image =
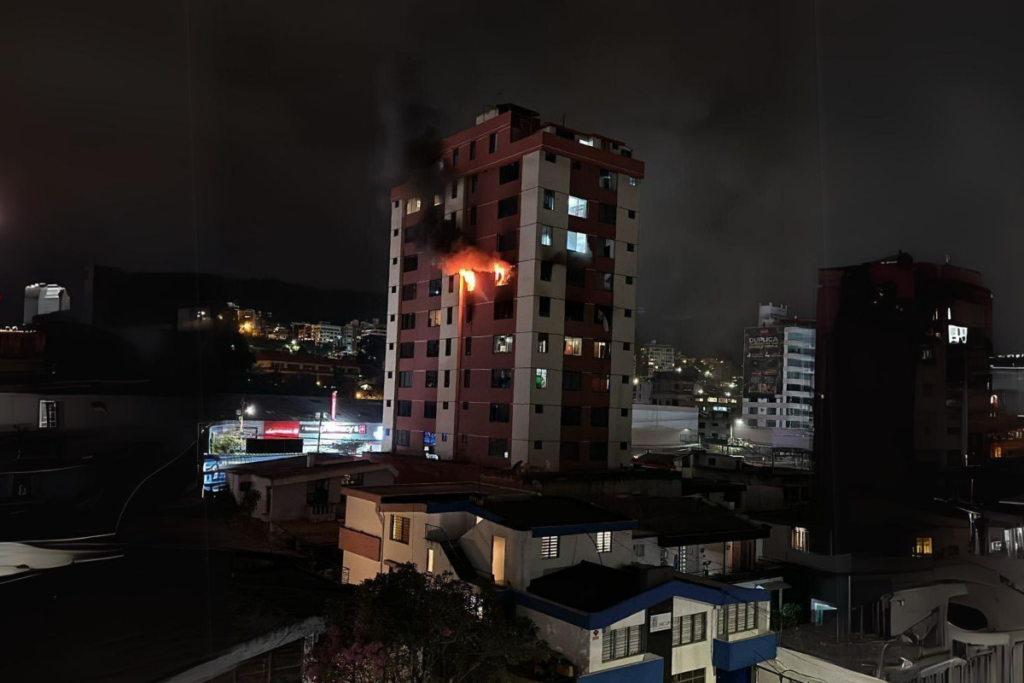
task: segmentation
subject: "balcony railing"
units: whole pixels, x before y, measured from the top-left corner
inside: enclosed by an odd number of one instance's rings
[[[306,518],[311,521],[328,521],[337,519],[337,515],[340,507],[336,504],[317,504],[313,505],[307,505],[306,510]]]

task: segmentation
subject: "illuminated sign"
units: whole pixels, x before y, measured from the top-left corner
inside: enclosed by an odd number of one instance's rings
[[[712,410],[718,412],[728,412],[729,408],[726,406],[712,406]]]
[[[649,632],[652,633],[669,630],[672,628],[672,613],[665,613],[661,614],[651,614],[650,619]]]
[[[948,342],[951,344],[966,344],[968,332],[968,328],[954,325],[948,325]]]
[[[300,430],[300,423],[297,421],[265,421],[263,437],[266,439],[292,439],[299,438]]]

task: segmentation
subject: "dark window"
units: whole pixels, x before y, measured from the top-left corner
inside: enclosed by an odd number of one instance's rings
[[[418,226],[408,226],[405,231],[404,240],[406,243],[413,242],[417,238],[417,234]]]
[[[560,460],[565,461],[579,461],[579,443],[574,441],[563,441],[560,445]]]
[[[476,157],[476,141],[471,141],[469,144],[469,159],[473,161]]]
[[[604,291],[613,291],[614,275],[611,273],[596,272],[595,275],[595,282],[597,289]]]
[[[489,137],[489,153],[491,154],[495,153],[497,146],[497,133],[491,133]]]
[[[585,287],[586,283],[586,268],[567,266],[566,275],[566,286]]]
[[[627,442],[620,442],[619,447],[619,449],[623,451],[627,450],[628,447]]]
[[[606,427],[609,423],[609,409],[606,407],[591,407],[590,412],[590,422],[592,427]]]
[[[561,417],[561,425],[566,426],[580,426],[581,407],[577,406],[562,406]]]
[[[479,174],[473,174],[470,178],[470,189],[472,193],[476,192],[478,188],[478,184]]]
[[[453,199],[457,198],[458,194],[458,181],[453,179],[451,186],[451,198]],[[449,219],[452,222],[454,222],[454,214],[452,214]]]
[[[413,386],[412,382],[412,378],[413,374],[412,371],[400,371],[398,378],[398,386],[404,388],[408,388]]]
[[[571,163],[571,169],[574,170],[581,170],[582,168],[582,163],[578,160],[572,160]]]
[[[621,383],[624,384],[628,384],[629,380],[629,376],[627,375],[622,375],[621,378]]]
[[[453,307],[448,307],[447,309],[446,316],[446,320],[449,325],[453,323]]]
[[[514,300],[510,299],[494,302],[494,313],[493,317],[495,320],[512,318],[514,314]]]
[[[503,184],[515,181],[520,178],[520,162],[516,161],[505,165],[499,168],[499,184]]]
[[[441,289],[442,287],[440,278],[430,280],[428,284],[428,296],[433,297],[440,296],[442,292]]]
[[[633,276],[625,276],[625,283],[628,285],[632,285],[634,280]]]
[[[396,415],[400,417],[411,417],[412,413],[412,401],[404,400],[398,400],[396,403]]]
[[[565,321],[583,322],[584,318],[584,303],[579,301],[567,301],[565,303]]]
[[[452,350],[452,338],[445,338],[445,356],[451,356]]]
[[[450,387],[450,381],[451,371],[446,369],[443,376],[443,386],[446,388]]]
[[[535,407],[535,413],[538,414],[543,414],[544,410],[544,408],[543,404],[535,404],[534,409]]]
[[[628,217],[633,220],[636,216],[636,214],[635,210],[628,210]]]
[[[468,410],[470,406],[470,405],[468,401],[464,401],[462,404],[462,409],[464,410]],[[467,435],[462,435],[462,442],[465,443],[469,440],[468,439]]]
[[[498,217],[499,219],[516,215],[518,212],[518,195],[517,195],[504,199],[498,201]]]
[[[629,342],[623,342],[623,350],[628,352],[631,348],[631,343]]]
[[[542,261],[540,265],[540,280],[550,282],[552,279],[553,267],[553,263],[546,261]]]
[[[507,457],[509,450],[509,446],[508,439],[502,438],[492,438],[494,437],[488,439],[488,456]]]
[[[605,189],[617,189],[617,174],[613,172],[603,169],[599,169],[599,187]]]
[[[615,241],[611,239],[604,239],[600,241],[601,255],[608,258],[614,258]]]
[[[434,370],[429,370],[425,372],[425,387],[430,388],[436,388],[438,385],[438,371]]]
[[[406,313],[402,314],[401,329],[414,329],[416,322],[416,313]]]
[[[545,188],[543,198],[543,208],[547,210],[554,210],[555,206],[555,191],[547,189]]]
[[[635,248],[634,244],[632,243],[627,243],[626,246],[628,252],[634,252]]]
[[[505,403],[491,403],[489,414],[490,422],[507,423],[510,419],[510,405]]]
[[[505,233],[497,234],[497,251],[502,252],[512,250],[516,248],[517,236],[517,232],[509,232]]]
[[[477,207],[473,205],[470,209],[469,222],[470,226],[475,226],[477,223]]]
[[[617,207],[614,205],[601,203],[598,207],[598,220],[603,223],[615,225],[616,221]]]
[[[608,457],[608,442],[591,442],[589,445],[589,461],[607,461]]]
[[[580,391],[582,388],[582,373],[575,371],[564,371],[563,374],[562,389],[568,391]]]
[[[545,297],[541,296],[543,297],[539,297],[539,317],[550,317],[551,305],[551,300],[549,297]]]
[[[412,272],[418,270],[418,256],[416,255],[405,256],[403,263],[403,272]]]
[[[628,417],[629,413],[629,409],[623,408],[620,412],[621,417]]]
[[[469,388],[471,384],[471,369],[464,369],[463,373],[464,379],[463,384],[465,388]]]
[[[492,369],[491,374],[491,388],[507,388],[511,387],[512,381],[512,369]]]
[[[437,413],[437,405],[436,401],[424,401],[424,410],[423,417],[430,419],[436,419]]]
[[[594,309],[594,323],[603,326],[606,330],[611,328],[613,316],[611,307],[597,305]],[[626,317],[630,317],[628,314]]]
[[[454,291],[455,275],[450,275],[448,279],[448,287],[449,293],[453,293]]]
[[[415,342],[403,342],[399,344],[399,358],[413,358],[415,354]]]
[[[459,161],[459,149],[453,149],[452,156],[452,164],[453,168],[457,166]]]
[[[408,447],[410,444],[410,432],[407,430],[395,430],[395,442],[397,446],[404,447]]]
[[[546,162],[555,163],[557,160],[557,155],[552,152],[544,152],[544,158]]]
[[[535,441],[534,442],[534,449],[542,449],[543,445],[543,442],[539,440]]]
[[[426,344],[426,357],[439,357],[439,340],[428,340]]]
[[[465,355],[471,355],[472,349],[472,337],[467,337],[465,340]]]
[[[402,300],[405,301],[412,300],[416,298],[417,289],[417,285],[415,283],[403,285],[402,290]]]
[[[628,308],[624,310],[624,314],[626,318],[631,318],[632,316],[632,309]]]

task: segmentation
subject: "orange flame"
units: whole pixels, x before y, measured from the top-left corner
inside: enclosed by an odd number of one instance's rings
[[[514,270],[513,266],[496,255],[486,253],[474,247],[467,247],[443,258],[439,264],[443,272],[447,275],[459,274],[462,278],[467,291],[474,291],[477,284],[477,273],[493,272],[495,285],[502,286],[510,284]]]
[[[476,284],[476,275],[474,271],[470,269],[460,269],[459,273],[463,280],[467,291],[474,291]]]
[[[495,277],[495,282],[496,286],[503,286],[509,284],[511,279],[511,265],[503,261],[497,261],[493,263],[493,269]]]

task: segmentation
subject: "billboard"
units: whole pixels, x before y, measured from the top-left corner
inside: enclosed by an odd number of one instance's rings
[[[754,327],[745,329],[743,364],[744,378],[743,397],[751,399],[770,398],[783,393],[783,355],[785,339],[784,327]]]

